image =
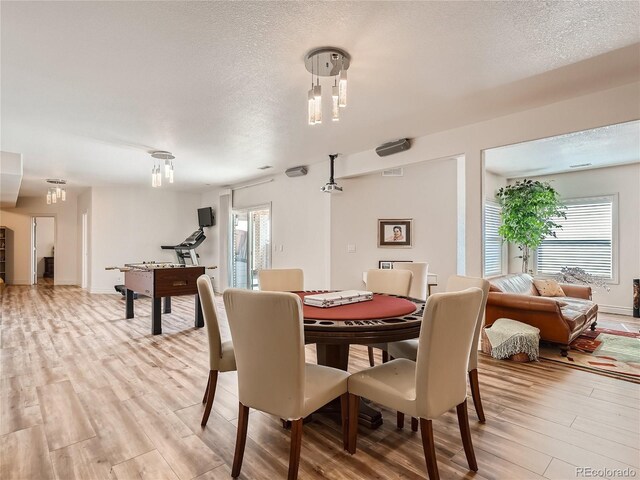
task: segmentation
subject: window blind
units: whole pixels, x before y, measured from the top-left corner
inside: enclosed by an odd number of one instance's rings
[[[613,256],[612,252],[613,222],[613,196],[572,200],[566,202],[566,218],[553,218],[554,222],[562,225],[562,229],[557,229],[555,238],[551,236],[545,239],[537,251],[537,273],[553,274],[560,271],[562,267],[578,267],[595,276],[609,279],[613,278]]]
[[[485,201],[485,208],[484,235],[484,276],[498,275],[502,273],[502,240],[498,233],[498,230],[501,224],[501,208],[499,204],[493,202]]]

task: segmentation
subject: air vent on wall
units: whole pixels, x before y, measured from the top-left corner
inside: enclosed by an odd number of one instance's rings
[[[391,168],[393,169],[388,169],[383,171],[382,174],[383,177],[402,177],[403,175],[403,168]]]

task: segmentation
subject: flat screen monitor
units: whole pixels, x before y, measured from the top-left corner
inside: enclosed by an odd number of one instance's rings
[[[209,227],[215,225],[215,220],[213,212],[212,207],[198,208],[198,219],[200,227]]]

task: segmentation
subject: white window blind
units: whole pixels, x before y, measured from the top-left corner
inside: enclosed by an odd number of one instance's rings
[[[503,249],[502,244],[502,240],[498,233],[498,230],[501,224],[501,208],[499,204],[493,202],[485,201],[485,208],[484,235],[484,276],[498,275],[502,273],[502,253]]]
[[[537,251],[537,273],[552,274],[559,272],[562,267],[578,267],[593,275],[607,279],[613,279],[613,196],[586,198],[566,201],[566,218],[555,218],[554,222],[560,224],[564,228],[556,230],[556,237],[547,237]]]

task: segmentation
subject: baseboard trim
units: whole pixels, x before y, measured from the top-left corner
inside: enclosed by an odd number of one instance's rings
[[[632,307],[624,307],[609,305],[605,305],[599,304],[598,309],[600,312],[614,314],[624,315],[631,316],[633,312]]]

